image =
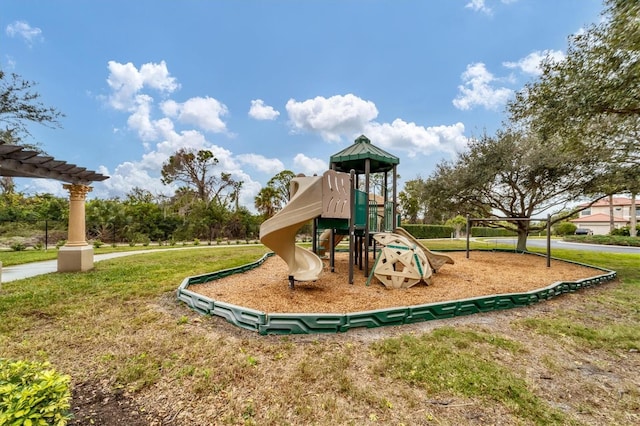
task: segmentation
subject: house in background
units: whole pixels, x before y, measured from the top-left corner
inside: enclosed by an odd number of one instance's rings
[[[624,197],[613,197],[611,205],[609,197],[607,197],[598,201],[586,209],[580,212],[580,218],[569,220],[577,226],[579,230],[589,230],[595,235],[608,235],[610,232],[611,214],[611,206],[613,207],[613,216],[614,228],[619,228],[630,225],[632,200]],[[640,224],[640,207],[636,206],[636,211],[634,213]],[[584,203],[582,206],[588,205]]]

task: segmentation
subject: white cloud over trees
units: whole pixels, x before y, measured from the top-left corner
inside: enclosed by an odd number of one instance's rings
[[[494,87],[495,84],[499,82],[492,73],[488,71],[484,63],[474,63],[469,65],[461,77],[464,84],[458,86],[459,94],[453,101],[454,106],[461,110],[469,110],[476,106],[480,106],[490,110],[496,110],[504,105],[509,98],[513,95],[513,91],[505,87]]]
[[[503,66],[512,69],[518,69],[525,73],[533,76],[537,76],[541,74],[541,70],[540,66],[543,60],[547,58],[555,62],[563,60],[566,57],[562,51],[554,50],[546,50],[542,51],[536,51],[531,53],[525,57],[515,62],[504,62]]]

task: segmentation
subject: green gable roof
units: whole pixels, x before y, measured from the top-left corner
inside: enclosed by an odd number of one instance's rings
[[[399,158],[394,156],[375,146],[371,142],[366,136],[362,135],[355,140],[354,144],[331,156],[330,159],[331,166],[335,165],[335,171],[348,172],[352,169],[358,174],[365,174],[365,163],[368,158],[370,161],[370,173],[386,172],[392,170],[394,166],[399,164]]]

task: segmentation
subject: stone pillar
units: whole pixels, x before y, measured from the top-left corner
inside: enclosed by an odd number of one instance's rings
[[[59,272],[87,271],[93,268],[93,247],[89,245],[86,240],[85,207],[86,194],[91,191],[92,187],[80,184],[67,184],[62,186],[70,192],[70,198],[68,236],[66,244],[59,249],[58,256],[57,268]]]

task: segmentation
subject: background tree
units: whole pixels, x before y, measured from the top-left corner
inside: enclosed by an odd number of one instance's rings
[[[6,143],[25,145],[23,139],[30,135],[28,123],[38,123],[52,128],[60,127],[59,119],[65,116],[53,107],[45,106],[40,100],[40,94],[34,91],[35,83],[25,80],[15,73],[9,74],[0,69],[0,122],[3,128],[0,129],[0,139]]]
[[[445,223],[446,226],[450,226],[454,228],[455,232],[455,238],[460,238],[462,234],[462,229],[466,227],[467,222],[466,218],[460,215],[458,215],[453,218],[447,220]]]
[[[406,182],[402,191],[399,192],[398,197],[399,206],[401,211],[403,221],[412,224],[418,223],[419,216],[422,216],[421,205],[424,199],[423,195],[424,185],[423,179],[419,177],[417,178]]]
[[[498,132],[494,137],[486,136],[471,142],[467,151],[461,154],[456,161],[439,163],[429,180],[431,188],[436,188],[436,197],[449,205],[451,210],[463,215],[488,209],[491,213],[506,217],[530,219],[558,206],[564,207],[580,199],[586,194],[594,193],[594,184],[598,177],[598,169],[590,157],[582,158],[566,152],[554,145],[545,145],[536,135],[512,130]],[[526,239],[530,231],[542,229],[545,225],[532,224],[525,220],[493,223],[493,225],[516,231],[518,235],[517,249],[526,251]],[[556,217],[557,222],[566,217]],[[572,215],[575,209],[566,214]]]
[[[276,205],[276,200],[278,196],[276,188],[266,186],[261,189],[256,197],[255,196],[254,203],[255,207],[265,220],[273,216],[277,212]]]
[[[570,37],[566,58],[559,61],[545,60],[540,78],[524,87],[509,105],[509,110],[513,119],[530,126],[541,134],[543,140],[561,144],[576,155],[602,156],[603,163],[640,166],[640,145],[637,140],[640,133],[640,33],[640,2],[624,0],[605,0],[604,21],[588,28],[582,33]]]
[[[287,204],[291,197],[290,190],[291,180],[296,176],[293,172],[289,170],[283,170],[270,179],[267,183],[267,185],[275,190],[274,206],[276,210],[280,210]]]
[[[254,204],[256,208],[262,215],[265,220],[272,216],[286,205],[290,198],[290,184],[295,175],[291,170],[285,170],[275,175],[268,181],[266,186],[262,188],[254,200]]]
[[[208,150],[197,150],[183,148],[179,150],[164,163],[161,170],[163,184],[168,185],[175,182],[185,184],[177,190],[183,193],[191,191],[201,200],[207,203],[213,201],[225,207],[229,202],[234,203],[238,198],[242,183],[233,179],[230,173],[221,172],[217,177],[212,170],[220,161]]]
[[[123,237],[128,222],[124,206],[121,201],[116,198],[114,199],[96,199],[88,200],[85,207],[86,215],[86,227],[88,239],[95,239],[104,242],[110,242],[115,243],[120,242]]]

